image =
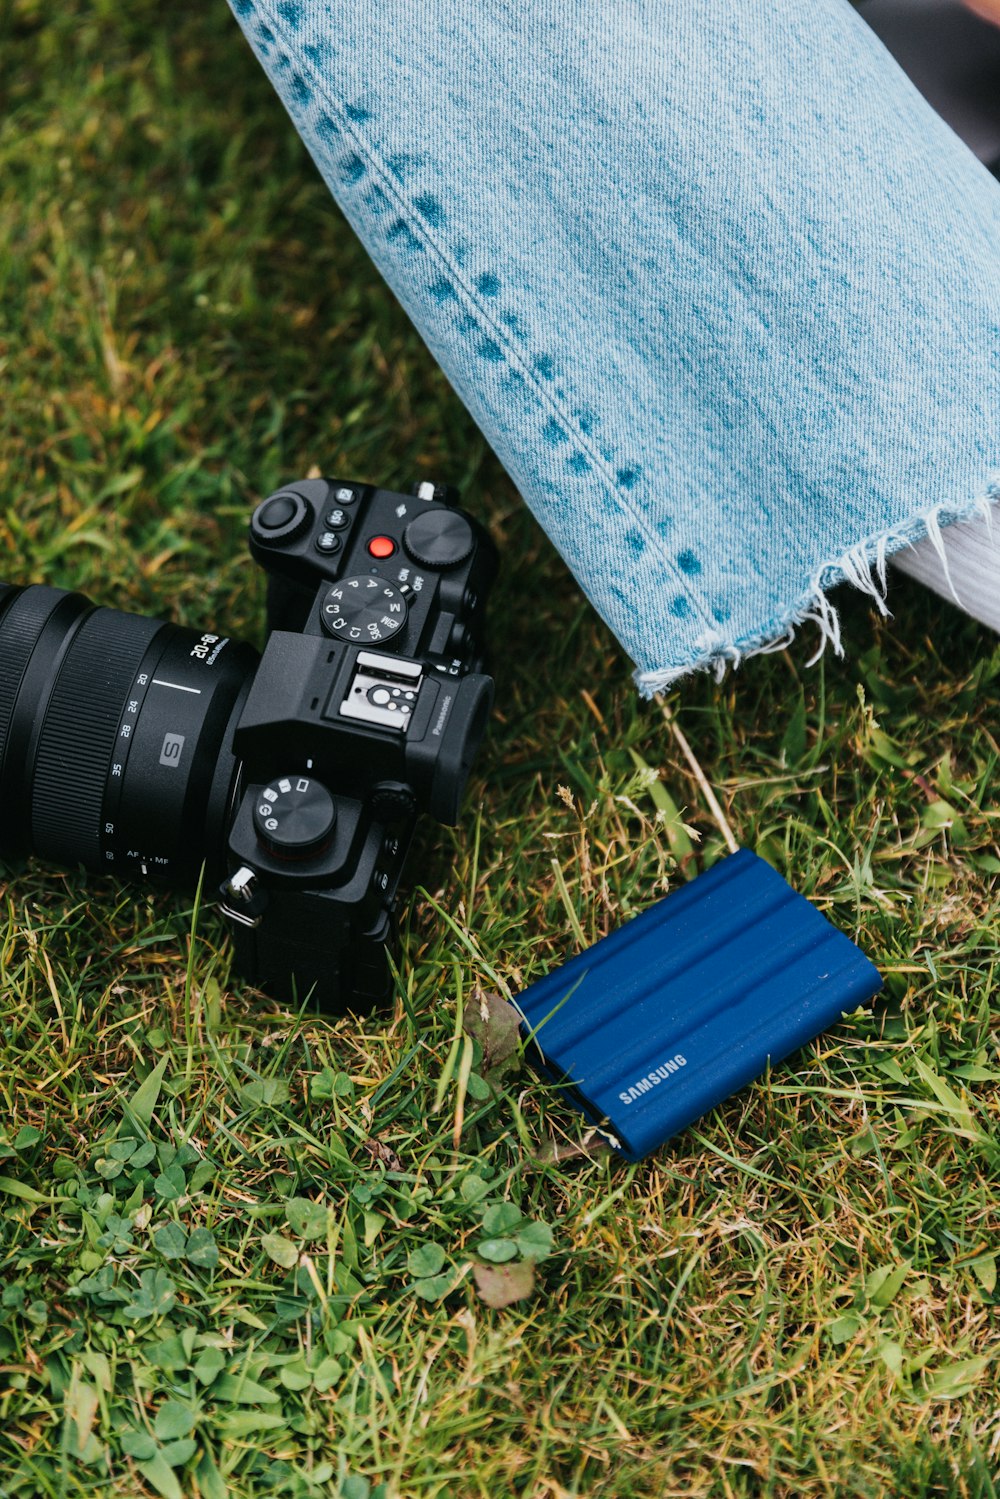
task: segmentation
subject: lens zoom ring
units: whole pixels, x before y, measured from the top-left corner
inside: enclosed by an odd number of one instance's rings
[[[64,590],[38,586],[27,588],[11,602],[3,616],[0,640],[0,768],[2,766],[15,704],[25,668],[46,622],[61,599],[68,597]]]
[[[95,869],[100,867],[100,823],[106,785],[111,768],[122,710],[146,649],[162,625],[159,621],[99,608],[83,623],[62,664],[37,745],[32,806],[32,827],[35,850],[42,857],[66,863],[73,859]]]

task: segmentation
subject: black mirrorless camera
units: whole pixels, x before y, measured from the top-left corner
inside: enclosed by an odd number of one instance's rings
[[[262,657],[245,643],[94,605],[82,595],[44,586],[0,587],[0,853],[7,862],[33,853],[58,863],[174,888],[195,888],[203,862],[210,881],[221,881],[221,909],[232,929],[235,969],[250,983],[293,1003],[311,996],[327,1010],[364,1009],[388,997],[391,979],[387,956],[401,871],[419,811],[454,824],[474,755],[487,725],[494,685],[483,669],[484,606],[496,567],[496,552],[482,527],[454,506],[450,492],[425,482],[406,495],[355,483],[313,478],[286,486],[259,504],[250,522],[250,551],[269,573],[267,642]]]

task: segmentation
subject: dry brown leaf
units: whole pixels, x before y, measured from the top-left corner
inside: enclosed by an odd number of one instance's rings
[[[463,1027],[466,1033],[479,1041],[483,1052],[481,1071],[485,1075],[511,1061],[518,1055],[520,1049],[519,1014],[507,1000],[495,992],[477,990],[465,1004],[463,1012]]]
[[[382,1163],[388,1171],[397,1172],[402,1172],[404,1167],[400,1157],[387,1145],[378,1139],[370,1138],[363,1141],[363,1149],[373,1160]]]
[[[594,1129],[587,1132],[580,1141],[548,1139],[538,1146],[534,1153],[534,1160],[541,1165],[560,1164],[579,1159],[598,1159],[612,1153],[612,1149],[605,1136],[599,1131]]]
[[[534,1288],[534,1264],[530,1259],[512,1264],[474,1264],[473,1269],[475,1281],[480,1298],[486,1305],[498,1309],[508,1306],[531,1295]]]

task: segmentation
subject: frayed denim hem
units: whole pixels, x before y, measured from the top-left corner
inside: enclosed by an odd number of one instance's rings
[[[833,562],[825,564],[816,572],[806,592],[764,631],[735,641],[726,641],[720,632],[706,632],[697,643],[703,649],[695,659],[653,671],[636,670],[634,680],[642,697],[652,698],[694,672],[710,672],[721,682],[729,669],[737,670],[746,659],[787,649],[793,642],[800,626],[811,623],[818,627],[820,643],[806,664],[812,667],[829,647],[838,656],[844,656],[839,615],[827,592],[845,581],[873,599],[882,616],[892,617],[887,604],[887,562],[892,555],[927,539],[935,549],[956,602],[960,603],[950,576],[941,530],[958,522],[982,519],[992,533],[996,508],[1000,503],[1000,471],[989,479],[982,494],[963,507],[943,502],[914,517],[902,525],[855,545]]]

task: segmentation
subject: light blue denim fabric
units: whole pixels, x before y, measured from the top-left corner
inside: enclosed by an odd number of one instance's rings
[[[845,0],[443,0],[231,0],[237,16],[338,202],[583,588],[637,663],[640,687],[650,692],[696,666],[719,666],[779,640],[795,622],[813,616],[836,642],[836,617],[822,591],[845,576],[864,586],[894,548],[1000,494],[1000,187],[923,101]]]

